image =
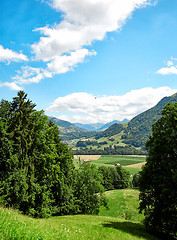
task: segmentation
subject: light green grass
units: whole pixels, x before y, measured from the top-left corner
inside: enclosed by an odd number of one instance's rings
[[[106,239],[115,240],[113,239],[126,240],[132,240],[145,239],[154,240],[158,239],[154,237],[145,232],[143,225],[139,223],[127,221],[123,219],[111,218],[111,217],[79,215],[73,216],[54,217],[50,219],[39,219],[35,220],[18,214],[13,211],[8,210],[8,214],[6,210],[0,209],[0,240],[16,240],[20,239],[29,240],[49,240],[53,239],[76,240],[99,239],[101,240]]]
[[[138,163],[145,162],[146,158],[144,157],[128,156],[124,155],[126,156],[114,155],[103,155],[97,160],[93,161],[93,162],[105,164],[114,165],[118,163],[122,166],[126,166]]]
[[[137,205],[138,207],[138,190],[127,189],[125,190],[116,190],[105,192],[109,200],[109,211],[102,207],[99,216],[79,215],[54,217],[47,219],[34,219],[21,214],[16,211],[0,207],[0,239],[3,240],[41,240],[51,240],[55,239],[68,240],[85,240],[89,239],[108,240],[139,240],[137,239],[146,240],[157,240],[158,238],[154,237],[146,232],[141,222],[144,216],[138,214]]]
[[[104,208],[106,207],[102,207],[101,206],[99,215],[102,216],[108,216],[113,217],[120,218],[133,221],[133,222],[137,222],[142,223],[144,217],[143,215],[138,213],[139,199],[139,191],[134,189],[122,189],[120,190],[114,190],[108,191],[106,192],[106,196],[108,199],[108,209]]]

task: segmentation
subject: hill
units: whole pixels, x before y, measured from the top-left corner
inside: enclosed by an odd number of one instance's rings
[[[61,120],[54,117],[49,117],[48,115],[48,119],[50,120],[58,126],[60,132],[60,136],[63,141],[66,141],[75,139],[84,138],[84,137],[87,138],[94,136],[95,136],[96,133],[88,131],[78,127],[71,123],[67,121]]]
[[[87,141],[84,142],[84,148],[79,148],[73,153],[78,154],[112,154],[110,155],[119,154],[146,154],[145,143],[148,139],[151,133],[152,124],[156,121],[161,117],[161,112],[167,103],[173,103],[177,102],[177,93],[171,96],[162,98],[157,105],[133,118],[132,120],[127,123],[116,123],[111,126],[104,131],[99,133],[98,132],[94,139],[93,136],[90,141],[90,138],[88,141],[89,148],[87,145]]]
[[[106,192],[106,196],[108,199],[108,203],[109,209],[100,209],[100,216],[81,215],[53,217],[46,219],[34,219],[27,216],[23,215],[16,211],[0,207],[0,239],[22,239],[26,240],[33,239],[42,239],[46,240],[57,239],[79,240],[96,239],[105,239],[136,240],[140,239],[149,240],[156,240],[159,239],[146,232],[142,223],[143,215],[139,215],[137,210],[138,202],[138,196],[139,194],[137,190],[132,190],[127,189],[123,190],[111,191]]]
[[[130,121],[129,120],[127,128],[124,130],[124,134],[122,135],[123,143],[128,144],[130,144],[135,147],[139,147],[144,148],[144,145],[145,143],[148,139],[151,134],[151,132],[152,124],[159,119],[160,119],[162,110],[168,102],[169,103],[173,103],[177,102],[177,94],[175,94],[169,97],[164,97],[157,105],[150,109],[142,113],[135,117]]]
[[[97,130],[101,131],[105,130],[111,126],[116,123],[118,124],[119,123],[124,123],[130,121],[127,119],[123,119],[125,120],[119,121],[115,120],[108,123],[104,125],[100,128]]]

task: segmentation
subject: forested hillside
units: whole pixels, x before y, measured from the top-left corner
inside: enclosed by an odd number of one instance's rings
[[[177,102],[177,94],[175,94],[169,97],[165,97],[154,107],[142,113],[135,117],[130,121],[128,122],[128,126],[124,131],[124,133],[122,137],[124,143],[129,144],[130,144],[135,147],[139,147],[144,148],[144,145],[151,133],[152,124],[156,121],[161,117],[161,112],[164,107],[167,103],[173,103]]]
[[[161,112],[167,103],[173,103],[177,102],[177,93],[169,97],[164,97],[157,105],[150,109],[140,114],[135,117],[130,121],[128,123],[120,124],[115,123],[104,131],[96,134],[95,138],[92,137],[90,141],[94,143],[92,147],[87,147],[87,143],[90,139],[86,141],[84,139],[84,147],[77,148],[74,152],[78,154],[136,154],[146,154],[145,143],[148,139],[151,133],[152,124],[156,121],[161,117]]]

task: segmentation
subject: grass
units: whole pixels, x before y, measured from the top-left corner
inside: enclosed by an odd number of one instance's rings
[[[106,196],[108,199],[108,209],[104,208],[106,207],[102,207],[101,206],[99,215],[102,216],[107,216],[125,219],[126,220],[130,220],[134,222],[137,222],[142,223],[144,217],[143,215],[138,213],[139,199],[139,191],[135,189],[123,189],[121,190],[114,190],[108,191],[106,192]]]
[[[114,165],[118,163],[122,166],[126,166],[138,163],[144,162],[146,158],[145,157],[129,156],[111,155],[103,155],[97,160],[96,161],[97,163],[108,164],[110,165]],[[95,164],[95,161],[94,162]]]
[[[142,224],[143,216],[138,214],[137,205],[138,207],[138,190],[127,189],[125,190],[116,190],[105,192],[109,200],[109,210],[101,207],[99,216],[79,215],[54,217],[47,219],[34,219],[23,215],[16,211],[0,207],[0,239],[5,240],[16,240],[20,239],[29,240],[49,240],[53,239],[76,240],[85,240],[90,239],[101,240],[108,239],[112,240],[116,239],[123,240],[136,240],[140,239],[145,240],[156,240],[159,239],[147,233]]]
[[[135,167],[130,167],[128,166],[134,164],[138,163],[145,162],[146,158],[146,157],[129,156],[111,155],[103,155],[97,160],[91,160],[91,162],[95,164],[97,167],[104,166],[106,164],[107,167],[114,167],[115,163],[120,163],[125,169],[127,171],[132,175],[141,171],[141,168]],[[79,160],[78,159],[74,159],[73,161],[76,168],[78,168],[79,164]],[[89,154],[88,157],[89,159]]]

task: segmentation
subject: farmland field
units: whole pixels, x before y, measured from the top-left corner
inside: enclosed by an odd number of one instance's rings
[[[87,159],[93,162],[93,163],[97,163],[104,164],[114,165],[119,163],[122,166],[126,166],[130,165],[137,164],[144,162],[145,162],[146,158],[145,156],[138,156],[116,155],[103,155],[99,157],[96,154],[94,159],[94,157],[91,158],[90,156],[94,156],[94,155],[82,155],[81,159],[83,158],[84,160],[83,156],[85,156],[85,159]]]

